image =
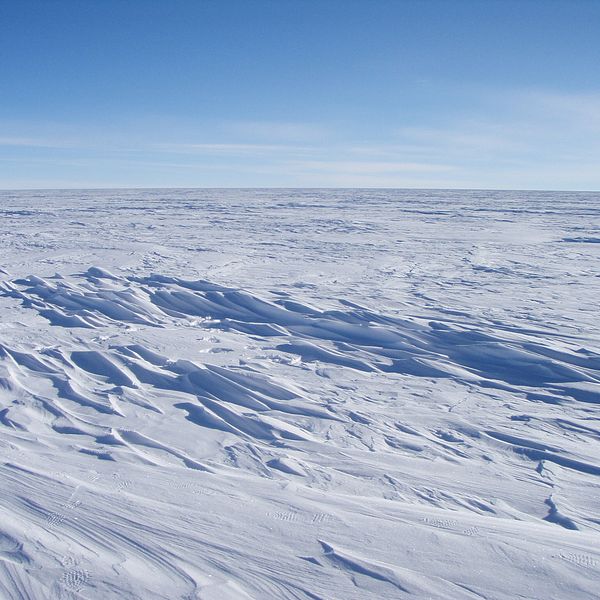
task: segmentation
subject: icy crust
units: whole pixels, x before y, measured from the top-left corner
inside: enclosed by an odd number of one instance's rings
[[[184,599],[291,598],[594,598],[600,585],[600,426],[600,358],[597,333],[584,295],[571,303],[561,290],[577,279],[566,238],[595,235],[577,232],[595,205],[563,202],[555,223],[534,201],[530,210],[540,232],[531,252],[538,266],[517,261],[514,242],[501,239],[514,261],[489,260],[476,250],[461,254],[470,273],[493,286],[503,278],[513,295],[499,296],[496,310],[487,310],[473,288],[451,275],[433,282],[407,269],[399,288],[389,288],[390,266],[353,279],[356,266],[377,262],[377,251],[351,250],[364,233],[380,235],[380,245],[393,252],[375,211],[357,207],[352,218],[322,220],[348,238],[342,254],[354,257],[352,269],[333,268],[322,280],[289,276],[296,263],[309,271],[327,267],[313,254],[309,233],[294,243],[295,257],[264,253],[261,261],[236,262],[249,248],[233,249],[234,256],[206,258],[207,267],[182,268],[188,254],[175,234],[192,221],[228,219],[235,197],[215,195],[214,205],[172,203],[170,213],[160,212],[150,192],[137,200],[169,221],[164,231],[153,234],[176,263],[152,254],[113,257],[90,232],[80,243],[98,260],[74,270],[70,238],[54,231],[38,251],[39,270],[15,253],[0,274],[0,501],[4,516],[0,525],[0,598]],[[448,272],[459,253],[450,242],[450,218],[472,219],[491,228],[487,240],[499,235],[478,203],[452,210],[425,202],[387,206],[392,218],[397,210],[424,235],[434,214],[447,254],[437,257],[437,273]],[[306,208],[321,200],[279,201],[299,230],[310,221]],[[55,213],[76,212],[78,222],[93,228],[98,210],[75,198]],[[521,304],[531,282],[562,300],[560,306]],[[123,223],[139,208],[124,198],[112,200],[112,223]],[[320,193],[331,210],[349,210],[342,192]],[[35,219],[36,209],[13,209],[10,219]],[[3,234],[13,250],[25,242],[9,229]],[[592,272],[596,254],[581,264],[581,278]],[[280,222],[270,241],[282,245],[285,227]],[[106,246],[122,238],[123,228],[107,232]],[[250,234],[241,219],[227,231]],[[32,232],[25,247],[34,253],[36,236]],[[253,209],[266,220],[270,204]],[[400,247],[397,260],[416,250]],[[403,295],[403,304],[389,301],[392,294]],[[452,297],[462,285],[471,292]],[[536,243],[550,245],[535,255]],[[132,249],[142,243],[129,234]]]

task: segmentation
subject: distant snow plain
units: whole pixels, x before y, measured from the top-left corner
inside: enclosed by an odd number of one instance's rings
[[[352,190],[160,190],[0,192],[0,597],[7,599],[361,599],[414,598],[557,599],[598,598],[600,585],[600,195],[590,193]]]

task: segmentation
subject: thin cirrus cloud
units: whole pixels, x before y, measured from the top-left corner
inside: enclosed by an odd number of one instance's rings
[[[34,148],[66,148],[71,147],[74,145],[63,139],[47,139],[31,137],[22,137],[0,136],[0,147],[11,147]]]
[[[212,154],[221,155],[267,155],[272,153],[289,152],[287,153],[309,152],[313,149],[309,146],[298,146],[286,144],[229,143],[157,143],[151,147],[158,151],[170,152],[171,153],[196,155],[201,154],[208,155]]]
[[[385,173],[390,174],[399,173],[431,173],[452,171],[453,167],[449,165],[413,162],[375,161],[342,161],[315,160],[293,163],[287,163],[287,166],[302,171],[323,172],[341,174],[350,174],[354,175],[361,174],[374,174]]]
[[[521,100],[521,105],[529,107],[538,115],[543,114],[548,118],[557,119],[567,125],[588,131],[600,132],[600,93],[587,93],[571,94],[535,91],[518,94],[517,98]]]
[[[535,90],[511,90],[503,92],[480,92],[477,108],[456,110],[434,124],[431,119],[399,118],[383,133],[367,135],[348,127],[296,122],[243,121],[187,123],[149,118],[135,123],[88,131],[58,124],[2,124],[6,134],[0,137],[0,174],[6,188],[27,179],[36,188],[31,172],[46,185],[67,179],[67,167],[81,172],[73,180],[78,187],[89,181],[106,185],[139,185],[147,181],[156,186],[240,186],[271,185],[275,186],[466,187],[593,189],[600,187],[600,94],[567,94]],[[119,175],[113,182],[111,173]]]
[[[247,121],[233,121],[222,125],[224,132],[232,136],[239,137],[244,139],[249,138],[257,140],[267,140],[285,142],[317,142],[331,135],[331,131],[328,127],[314,123],[294,122]]]

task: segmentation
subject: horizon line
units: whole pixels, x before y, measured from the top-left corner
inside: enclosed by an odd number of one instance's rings
[[[9,188],[0,188],[0,192],[6,192],[73,191],[85,191],[154,190],[333,190],[376,190],[399,191],[461,191],[516,192],[555,192],[578,193],[600,193],[600,190],[578,189],[510,188],[487,188],[475,187],[471,188],[465,187],[448,188],[444,187],[394,187],[384,186],[380,187],[344,186],[217,186],[198,186],[156,186],[152,187],[144,186],[101,186],[93,187],[65,187]]]

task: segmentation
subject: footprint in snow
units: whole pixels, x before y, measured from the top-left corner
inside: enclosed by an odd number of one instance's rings
[[[65,519],[65,515],[61,513],[53,512],[48,515],[46,519],[47,526],[52,529],[59,526],[63,523]]]
[[[568,553],[561,553],[554,556],[577,566],[589,569],[597,569],[599,565],[598,561],[592,557],[586,554],[583,554],[567,552]]]
[[[64,587],[75,592],[80,592],[85,586],[91,578],[90,572],[85,569],[73,568],[63,572],[60,578],[59,583]]]
[[[122,478],[118,473],[113,473],[113,480],[114,488],[117,492],[121,492],[125,490],[131,486],[131,481]]]
[[[324,513],[314,513],[310,514],[284,511],[279,511],[277,512],[267,513],[267,517],[278,520],[290,523],[305,524],[320,524],[330,522],[336,519],[332,516]]]

